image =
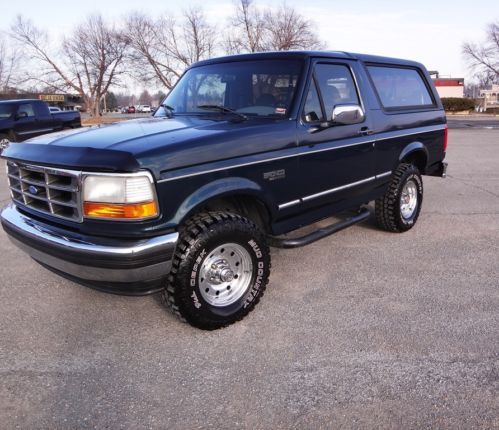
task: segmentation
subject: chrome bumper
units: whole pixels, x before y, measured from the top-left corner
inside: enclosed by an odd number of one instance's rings
[[[145,294],[158,288],[170,271],[172,258],[178,237],[176,232],[156,237],[138,240],[104,238],[84,236],[68,230],[58,228],[27,217],[17,210],[16,205],[10,204],[0,214],[1,223],[13,243],[40,263],[61,274],[98,288],[112,292],[130,294]]]

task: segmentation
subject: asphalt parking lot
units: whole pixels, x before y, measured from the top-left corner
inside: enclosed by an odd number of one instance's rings
[[[499,428],[499,130],[459,129],[450,131],[448,179],[424,178],[425,192],[422,214],[416,227],[406,234],[390,234],[377,229],[373,222],[353,227],[301,249],[273,251],[273,270],[268,290],[258,307],[243,321],[221,331],[202,332],[180,322],[164,309],[157,296],[134,298],[104,294],[61,279],[30,260],[0,233],[0,420],[2,428],[100,429],[293,428]],[[8,203],[5,175],[1,168],[0,202]]]

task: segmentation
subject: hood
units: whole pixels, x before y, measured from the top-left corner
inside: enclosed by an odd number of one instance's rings
[[[163,117],[133,120],[104,125],[88,127],[42,135],[22,143],[15,143],[5,150],[1,157],[32,163],[83,170],[134,171],[145,168],[151,170],[158,178],[162,171],[213,161],[230,158],[251,153],[262,152],[269,144],[260,138],[263,131],[268,129],[273,120],[252,119],[242,122],[222,120],[220,115],[214,116],[210,115],[205,117],[197,116],[167,118]],[[233,145],[243,137],[245,141],[245,145]],[[275,121],[283,124],[290,121]]]

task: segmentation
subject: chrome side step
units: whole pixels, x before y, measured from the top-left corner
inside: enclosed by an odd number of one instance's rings
[[[297,238],[281,238],[273,236],[267,236],[267,239],[269,246],[280,248],[294,248],[304,246],[314,242],[344,229],[353,225],[367,220],[370,216],[369,210],[364,208],[356,215],[328,226],[318,229],[307,235]]]

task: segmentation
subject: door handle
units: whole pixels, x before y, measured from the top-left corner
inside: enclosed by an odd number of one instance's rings
[[[362,136],[372,135],[373,133],[373,131],[367,127],[363,127],[359,130],[358,134]]]

